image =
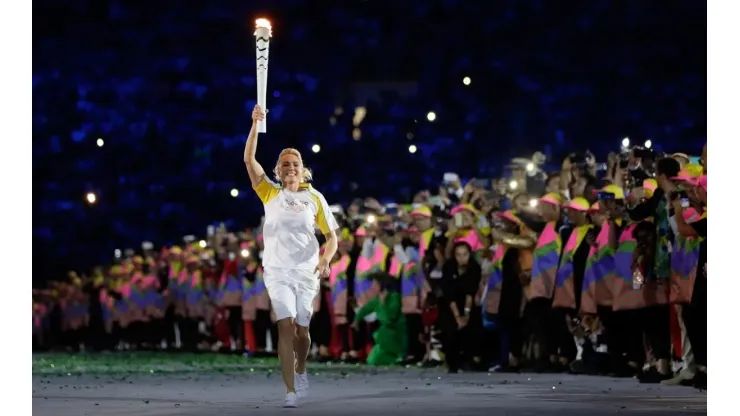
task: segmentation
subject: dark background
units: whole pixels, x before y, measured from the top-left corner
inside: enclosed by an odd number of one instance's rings
[[[640,143],[649,137],[658,149],[698,154],[706,136],[706,3],[695,1],[617,1],[367,0],[198,1],[42,0],[33,3],[33,281],[61,276],[67,268],[84,269],[110,259],[115,248],[138,247],[144,239],[159,245],[179,242],[184,234],[205,234],[206,225],[223,220],[232,227],[257,226],[263,208],[251,192],[241,156],[256,96],[254,18],[271,18],[275,32],[270,49],[268,134],[259,142],[258,159],[269,169],[281,148],[294,146],[303,152],[305,163],[315,170],[315,183],[331,203],[346,202],[354,196],[373,196],[406,202],[416,190],[436,186],[445,171],[456,171],[464,177],[493,177],[505,174],[502,168],[511,158],[545,151],[554,170],[567,152],[590,149],[601,159],[627,136]],[[354,108],[367,107],[359,141],[352,138]],[[100,201],[91,208],[83,198],[86,192],[95,191]],[[427,111],[436,111],[435,123],[426,121]],[[309,150],[314,142],[323,147],[317,155]],[[412,142],[420,149],[415,155],[406,150]],[[231,188],[241,189],[238,199],[228,195]],[[462,84],[464,76],[473,78],[470,87]],[[98,138],[106,140],[103,148],[95,145]]]

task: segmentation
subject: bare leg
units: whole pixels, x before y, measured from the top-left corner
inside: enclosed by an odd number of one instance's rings
[[[311,341],[309,333],[309,328],[298,325],[296,325],[296,335],[294,339],[294,350],[296,359],[295,362],[295,371],[301,374],[306,372],[306,363],[308,355],[310,351]]]
[[[278,332],[278,346],[277,350],[281,368],[281,372],[286,386],[287,393],[295,393],[294,378],[294,371],[295,355],[294,350],[295,326],[292,318],[286,318],[277,322]]]

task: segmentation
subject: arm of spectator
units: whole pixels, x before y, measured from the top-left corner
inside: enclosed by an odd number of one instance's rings
[[[609,246],[612,250],[616,250],[618,245],[618,227],[615,220],[609,220],[608,223],[609,228],[610,226],[609,233]]]
[[[359,323],[372,313],[376,311],[380,303],[380,298],[377,296],[371,300],[359,309],[356,314],[354,319],[353,326],[356,328]]]
[[[628,210],[629,216],[632,221],[642,221],[650,217],[654,216],[657,209],[660,201],[664,196],[663,192],[659,187],[654,193],[652,197]]]

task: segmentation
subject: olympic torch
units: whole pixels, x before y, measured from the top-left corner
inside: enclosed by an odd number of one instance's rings
[[[269,51],[270,39],[272,34],[269,20],[261,18],[256,20],[256,29],[255,33],[256,43],[256,56],[257,78],[257,102],[263,111],[267,111],[266,103],[267,87],[267,81],[269,57]],[[258,133],[266,133],[266,120],[258,121]]]

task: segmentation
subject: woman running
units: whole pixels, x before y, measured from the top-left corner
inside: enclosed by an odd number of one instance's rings
[[[279,183],[272,182],[255,158],[258,137],[257,122],[264,119],[266,113],[256,105],[252,114],[253,123],[245,146],[244,159],[252,186],[264,205],[265,219],[263,228],[264,246],[263,260],[264,281],[276,317],[278,329],[278,355],[287,392],[284,407],[297,407],[297,398],[307,396],[309,386],[306,369],[306,362],[310,347],[309,326],[313,310],[313,301],[318,292],[320,277],[328,277],[330,270],[329,264],[337,249],[337,237],[335,232],[339,227],[323,195],[308,184],[311,179],[311,172],[303,165],[300,153],[296,149],[288,148],[281,151],[273,173]],[[315,233],[316,225],[326,237],[326,246],[323,255],[319,257],[319,246]]]

